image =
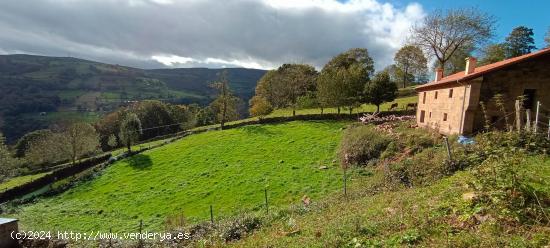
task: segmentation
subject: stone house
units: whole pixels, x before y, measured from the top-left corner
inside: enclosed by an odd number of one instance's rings
[[[485,119],[480,102],[484,103],[489,122],[495,128],[506,128],[506,120],[505,115],[495,103],[494,95],[501,94],[504,100],[509,125],[513,124],[515,117],[515,100],[521,96],[525,96],[523,102],[524,108],[534,114],[538,101],[541,105],[541,114],[547,117],[544,121],[548,122],[548,109],[550,109],[550,47],[536,52],[487,65],[477,67],[475,58],[471,57],[466,59],[466,67],[464,71],[443,77],[443,72],[440,68],[436,72],[435,80],[415,88],[418,94],[417,121],[418,126],[434,129],[443,135],[460,134],[467,135],[476,133],[484,128]]]

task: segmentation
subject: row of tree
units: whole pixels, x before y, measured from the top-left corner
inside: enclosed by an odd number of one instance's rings
[[[371,103],[377,106],[384,102],[395,100],[397,85],[391,81],[387,72],[381,72],[375,76],[374,71],[374,61],[369,55],[368,50],[363,48],[353,48],[334,57],[324,66],[321,72],[317,72],[313,66],[302,64],[285,64],[274,70],[268,71],[259,81],[255,91],[255,95],[250,101],[250,115],[255,116],[263,116],[269,114],[273,109],[286,108],[291,108],[294,116],[298,108],[320,107],[322,113],[324,108],[337,107],[339,114],[342,107],[351,111],[362,103]]]

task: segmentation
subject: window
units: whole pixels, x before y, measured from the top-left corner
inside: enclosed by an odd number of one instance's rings
[[[439,98],[438,97],[438,91],[435,91],[435,99]]]
[[[433,117],[432,116],[432,112],[429,112],[429,118]]]
[[[452,98],[453,96],[453,89],[450,89],[449,92],[449,98]]]
[[[425,112],[423,109],[420,113],[420,123],[424,123],[425,116]]]
[[[426,98],[426,92],[423,92],[423,98],[422,103],[425,104]]]
[[[443,121],[447,121],[447,113],[444,113],[443,120]]]

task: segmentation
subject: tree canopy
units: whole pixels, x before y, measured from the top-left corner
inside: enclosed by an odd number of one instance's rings
[[[377,73],[372,81],[367,84],[365,88],[365,102],[373,104],[377,106],[377,112],[380,111],[379,107],[382,103],[386,102],[390,102],[394,100],[397,96],[397,87],[395,83],[391,81],[388,73],[383,71],[384,72]]]
[[[127,112],[123,117],[120,125],[120,129],[119,136],[121,143],[127,147],[129,153],[133,144],[139,140],[140,136],[143,132],[141,122],[137,115],[131,112]]]
[[[317,80],[317,98],[321,107],[341,107],[345,106],[349,108],[351,113],[353,107],[361,103],[363,95],[362,95],[365,84],[370,81],[370,77],[374,71],[374,63],[372,59],[369,55],[368,50],[363,48],[353,48],[332,58],[325,66],[321,72]]]
[[[507,58],[517,57],[526,54],[531,53],[532,50],[536,49],[534,40],[533,35],[533,29],[524,26],[520,26],[513,29],[511,33],[507,36],[505,44],[507,54]]]
[[[82,123],[74,123],[70,125],[66,128],[62,134],[62,138],[64,142],[61,142],[61,147],[60,151],[64,153],[66,157],[70,158],[74,165],[76,162],[76,160],[85,155],[95,152],[99,147],[99,137],[94,127],[87,123]]]
[[[493,44],[489,45],[483,49],[483,56],[480,61],[480,65],[485,65],[501,61],[505,59],[506,59],[506,48],[504,44]]]
[[[304,64],[284,64],[277,69],[269,71],[260,79],[256,88],[256,96],[262,97],[269,102],[269,104],[276,108],[292,107],[294,111],[297,107],[297,103],[298,99],[316,90],[316,86],[315,81],[318,74],[314,67]]]
[[[273,111],[273,109],[270,103],[264,98],[260,96],[254,96],[250,101],[250,109],[249,111],[251,116],[256,117],[261,117],[267,115]]]
[[[427,60],[422,51],[418,46],[410,45],[406,45],[399,50],[396,54],[394,58],[395,64],[400,70],[402,75],[401,80],[403,88],[407,87],[407,85],[410,81],[409,75],[417,76],[426,72],[427,70]]]
[[[489,39],[493,36],[495,19],[491,15],[482,12],[474,8],[462,8],[460,9],[452,9],[445,11],[436,11],[426,16],[421,23],[413,27],[412,32],[412,39],[415,44],[423,48],[427,53],[436,58],[440,67],[445,68],[446,64],[456,52],[465,47],[481,44]]]

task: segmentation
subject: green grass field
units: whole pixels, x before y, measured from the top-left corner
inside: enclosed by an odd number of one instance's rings
[[[4,182],[0,183],[0,191],[4,191],[20,185],[24,184],[42,177],[50,173],[48,172],[43,172],[45,173],[41,173],[30,175],[28,175],[11,178]]]
[[[67,230],[80,231],[101,230],[126,231],[135,230],[142,218],[146,230],[162,230],[166,216],[184,214],[191,223],[209,219],[209,206],[213,205],[215,216],[228,216],[244,210],[263,211],[264,190],[267,186],[271,206],[285,206],[291,203],[297,203],[305,195],[315,199],[341,188],[341,170],[334,160],[336,148],[341,136],[342,129],[348,122],[319,122],[292,122],[274,125],[250,126],[229,130],[208,132],[190,136],[179,141],[132,157],[116,163],[104,170],[102,174],[94,180],[88,181],[57,196],[40,200],[34,204],[23,206],[12,216],[20,219],[21,230]],[[319,166],[328,166],[320,170]]]

